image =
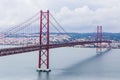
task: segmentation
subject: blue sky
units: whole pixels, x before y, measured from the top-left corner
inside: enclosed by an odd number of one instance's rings
[[[41,10],[46,11],[48,8],[54,16],[64,28],[65,29],[69,32],[93,32],[96,30],[96,26],[98,25],[102,25],[104,30],[104,31],[109,32],[120,32],[120,0],[0,0],[0,28],[5,28],[10,27],[7,25],[14,25],[19,23],[22,22],[36,13]]]

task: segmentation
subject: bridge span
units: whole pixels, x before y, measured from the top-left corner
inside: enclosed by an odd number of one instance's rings
[[[48,47],[45,45],[40,45],[42,46],[38,45],[31,45],[31,46],[17,47],[12,48],[8,48],[0,49],[0,56],[6,56],[15,54],[19,54],[27,52],[37,51],[41,49],[45,49]],[[69,47],[77,45],[81,45],[88,44],[101,42],[102,41],[80,41],[82,42],[71,42],[67,43],[55,44],[49,44],[49,49],[63,47]],[[111,41],[103,41],[102,42],[107,43],[111,43]]]
[[[12,32],[13,34],[23,30],[27,28],[28,27],[34,27],[34,28],[28,29],[27,29],[29,32],[33,30],[35,27],[37,25],[39,29],[36,30],[39,30],[39,34],[38,35],[39,39],[38,40],[38,44],[41,44],[39,45],[32,45],[16,47],[11,48],[10,46],[10,48],[6,48],[0,49],[0,56],[6,56],[15,54],[19,54],[27,52],[38,51],[39,51],[38,66],[38,71],[50,71],[49,66],[49,49],[63,47],[67,47],[67,46],[69,47],[77,45],[81,45],[88,44],[96,43],[96,47],[97,49],[95,50],[100,51],[102,50],[102,44],[103,42],[106,43],[110,44],[111,42],[112,41],[103,40],[102,37],[102,26],[97,26],[97,34],[94,39],[96,40],[90,41],[78,41],[63,43],[56,44],[52,44],[48,43],[50,42],[50,32],[49,27],[50,29],[50,22],[58,32],[61,33],[59,29],[55,26],[54,25],[50,20],[50,16],[52,18],[57,25],[58,26],[66,33],[66,32],[56,20],[51,14],[48,9],[48,11],[45,12],[41,11],[40,10],[39,16],[34,16],[23,23],[16,26],[7,31],[5,35],[1,35],[5,38],[8,37],[8,38],[16,36],[17,35],[10,36]],[[36,22],[34,21],[39,21],[38,23],[33,26],[32,24]],[[24,35],[24,33],[28,33],[26,31],[23,33],[24,32],[20,32]],[[4,40],[2,36],[3,42],[6,42],[5,39]],[[29,35],[26,36],[29,37]],[[13,41],[13,42],[17,42],[15,41]],[[39,27],[38,25],[39,22]],[[11,42],[12,44],[12,40]]]

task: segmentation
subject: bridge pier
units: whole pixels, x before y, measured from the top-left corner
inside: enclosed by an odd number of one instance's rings
[[[97,54],[101,54],[102,52],[102,26],[97,26],[97,40],[96,38],[97,42],[96,49]]]
[[[46,12],[40,11],[40,35],[39,39],[40,45],[44,45],[45,48],[44,49],[40,46],[39,50],[39,54],[38,67],[37,71],[41,72],[39,71],[44,72],[50,72],[51,70],[49,68],[49,10]]]
[[[96,53],[99,55],[103,53],[104,53],[102,49],[106,47],[103,47],[102,44],[103,41],[102,36],[102,26],[97,26],[97,31],[96,42],[97,40],[96,49]],[[108,45],[109,46],[105,48],[108,48],[107,52],[110,48],[111,50],[111,44],[110,43],[112,42],[108,41],[107,40]]]
[[[46,69],[38,68],[37,71],[40,72],[51,72],[51,69]]]

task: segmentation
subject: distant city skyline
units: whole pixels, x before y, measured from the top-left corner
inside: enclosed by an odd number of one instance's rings
[[[85,32],[95,32],[97,24],[103,26],[103,31],[106,32],[120,32],[120,11],[120,0],[0,0],[0,29],[7,28],[12,25],[18,24],[29,18],[33,15],[41,10],[46,11],[46,10],[50,10],[50,11],[63,27],[66,31],[71,32],[81,32],[79,33]]]

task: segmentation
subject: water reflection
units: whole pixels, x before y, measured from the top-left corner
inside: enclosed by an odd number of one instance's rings
[[[102,65],[104,65],[104,61],[103,57],[107,55],[106,53],[107,53],[111,50],[109,50],[105,51],[101,52],[103,53],[97,54],[82,61],[78,61],[78,63],[72,65],[72,66],[62,70],[63,71],[59,74],[54,76],[52,74],[54,73],[50,72],[51,73],[47,72],[38,72],[38,80],[51,80],[49,79],[54,80],[54,79],[58,80],[62,79],[63,80],[68,80],[66,79],[72,80],[76,79],[77,80],[77,76],[78,77],[80,78],[78,80],[82,77],[84,76],[88,76],[86,77],[91,76],[100,76],[98,77],[103,76],[105,76],[104,71],[105,67]],[[50,75],[52,75],[51,79],[50,76]]]
[[[50,80],[49,75],[50,72],[38,72],[38,79],[36,80]]]
[[[120,78],[120,63],[119,65],[120,59],[120,50],[105,51],[99,55],[95,55],[95,49],[87,49],[81,48],[79,49],[75,48],[71,48],[65,49],[67,48],[63,48],[61,49],[56,49],[50,52],[54,54],[50,54],[51,63],[51,67],[52,71],[50,73],[42,72],[38,72],[34,71],[36,70],[37,59],[38,55],[34,52],[32,52],[36,54],[27,54],[17,55],[5,57],[0,58],[0,80],[119,80]],[[29,62],[31,63],[28,63]]]
[[[87,74],[90,75],[100,75],[98,76],[102,75],[102,74],[104,71],[104,65],[103,67],[104,63],[104,60],[101,58],[104,56],[106,56],[104,55],[110,51],[109,49],[107,50],[106,50],[89,58],[84,60],[81,62],[81,61],[75,64],[68,68],[64,69],[63,74],[62,72],[61,76],[65,75],[68,76],[75,76],[79,75],[78,76],[86,74],[85,75]]]

